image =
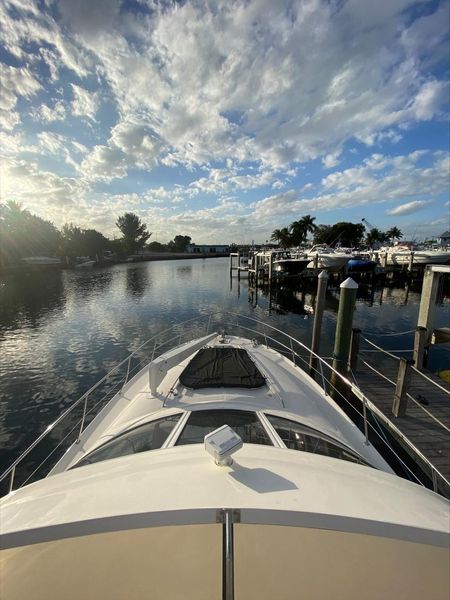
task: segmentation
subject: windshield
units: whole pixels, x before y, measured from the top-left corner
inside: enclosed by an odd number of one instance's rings
[[[307,452],[319,454],[352,462],[367,464],[359,455],[333,441],[325,435],[313,429],[292,420],[272,415],[266,413],[266,416],[287,448]]]
[[[102,445],[102,446],[95,450],[75,465],[77,467],[118,457],[156,449],[160,448],[164,443],[181,416],[181,412],[150,422],[127,431]]]
[[[176,445],[203,443],[205,435],[226,424],[234,430],[241,438],[246,443],[272,445],[272,443],[269,436],[263,427],[260,420],[255,412],[238,410],[202,410],[192,412],[183,430],[176,443]]]

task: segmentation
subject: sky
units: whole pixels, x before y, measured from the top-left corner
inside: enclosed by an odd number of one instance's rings
[[[120,215],[132,211],[146,223],[154,241],[166,243],[177,235],[189,235],[196,244],[263,243],[273,231],[310,214],[318,225],[349,221],[386,230],[396,225],[408,240],[435,237],[450,229],[449,86],[450,68],[449,1],[381,0],[191,0],[175,2],[148,0],[1,0],[0,11],[0,200],[17,200],[25,208],[60,227],[66,223],[96,229],[110,237],[121,236],[115,224]]]

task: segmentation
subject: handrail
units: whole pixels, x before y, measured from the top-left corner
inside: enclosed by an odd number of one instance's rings
[[[0,476],[1,483],[11,471],[16,468],[31,451],[60,423],[84,400],[103,383],[115,373],[137,353],[151,341],[160,336],[172,330],[177,327],[184,325],[195,320],[200,320],[199,316],[174,325],[156,334],[148,339],[123,360],[112,368],[105,376],[98,381],[70,406],[34,440],[30,445]]]
[[[0,476],[0,482],[11,474],[11,490],[13,486],[16,468],[42,440],[78,406],[85,400],[85,405],[81,422],[84,424],[85,417],[93,411],[98,404],[102,404],[104,400],[113,389],[124,381],[127,382],[130,374],[140,367],[140,365],[135,366],[130,372],[131,359],[152,341],[154,342],[151,361],[155,356],[156,351],[177,339],[181,342],[181,337],[192,330],[182,331],[175,337],[157,343],[167,334],[194,322],[201,323],[203,327],[205,318],[208,317],[208,331],[213,317],[223,316],[220,322],[221,327],[226,326],[236,327],[253,333],[261,337],[267,346],[269,341],[284,349],[289,354],[298,358],[303,363],[308,366],[309,362],[294,349],[293,342],[298,346],[317,359],[320,369],[313,369],[321,376],[324,393],[328,394],[326,384],[337,389],[324,375],[323,368],[324,366],[352,391],[363,403],[363,414],[366,443],[368,443],[368,428],[374,429],[367,419],[366,407],[372,408],[372,404],[350,379],[335,369],[320,356],[294,337],[268,323],[243,314],[223,311],[218,311],[194,317],[165,329],[150,337],[124,359],[116,365],[103,377],[69,407],[34,440],[30,445]],[[122,378],[97,402],[87,411],[87,398],[121,368],[128,362],[126,376]],[[35,474],[65,440],[78,427],[79,421],[44,459],[40,465],[27,477],[26,481]],[[263,331],[246,326],[238,321],[243,319],[252,322],[263,327]],[[268,329],[272,332],[276,332],[289,341],[289,345],[268,334]],[[446,481],[442,474],[430,463],[433,479],[439,477]],[[236,322],[230,322],[226,319],[227,315],[236,318]],[[348,402],[341,392],[336,391]],[[389,445],[391,451],[395,453]]]
[[[450,429],[429,411],[409,393],[407,392],[408,398],[412,400],[417,406],[419,408],[423,411],[433,420],[437,423],[444,429],[450,433]],[[396,383],[383,374],[374,367],[367,362],[368,361],[363,361],[363,364],[379,376],[395,387]]]
[[[397,360],[399,360],[401,359],[390,352],[384,349],[377,345],[373,342],[362,335],[359,337],[374,347],[379,351]]]

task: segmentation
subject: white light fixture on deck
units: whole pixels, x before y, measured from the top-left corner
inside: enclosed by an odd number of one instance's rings
[[[243,442],[239,435],[230,427],[227,425],[223,425],[223,426],[206,435],[204,439],[205,446],[205,450],[214,458],[215,462],[218,466],[229,466],[233,463],[231,456],[242,447]]]

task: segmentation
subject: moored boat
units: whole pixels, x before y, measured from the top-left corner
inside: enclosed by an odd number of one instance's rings
[[[76,257],[75,263],[74,266],[76,269],[85,268],[91,268],[96,265],[96,261],[91,259],[89,259],[91,258],[86,256],[82,256],[80,257]]]
[[[45,440],[69,417],[64,436],[74,432],[75,442],[58,455],[47,476],[10,493],[1,501],[2,563],[2,592],[5,600],[24,598],[79,598],[82,581],[84,598],[162,598],[229,599],[233,598],[290,599],[295,589],[309,598],[425,598],[448,598],[448,503],[445,498],[397,475],[394,468],[321,386],[296,365],[306,348],[290,336],[252,318],[238,322],[239,315],[219,315],[212,334],[189,321],[190,339],[181,344],[182,329],[175,328],[141,346],[111,372],[111,385],[121,388],[87,425],[105,378],[71,407],[40,438]],[[14,470],[20,467],[20,458],[1,476],[14,478]],[[23,456],[24,461],[37,446],[35,442]],[[79,425],[71,418],[81,408]],[[200,317],[206,325],[212,316]]]
[[[324,269],[331,272],[339,270],[346,266],[352,255],[343,252],[339,252],[332,248],[326,245],[316,245],[306,252],[310,261],[307,266],[310,269],[315,268]]]
[[[371,259],[368,253],[353,253],[350,259],[347,264],[347,268],[349,273],[362,273],[373,272],[377,266],[377,262]]]
[[[46,268],[57,267],[62,265],[61,259],[53,257],[45,256],[32,256],[28,257],[25,257],[21,259],[27,266],[39,268]]]
[[[378,254],[382,261],[385,255],[387,265],[409,265],[412,259],[413,264],[421,265],[434,264],[450,264],[450,251],[445,249],[441,250],[436,249],[430,250],[417,250],[404,246],[399,245],[387,248],[381,248]]]

